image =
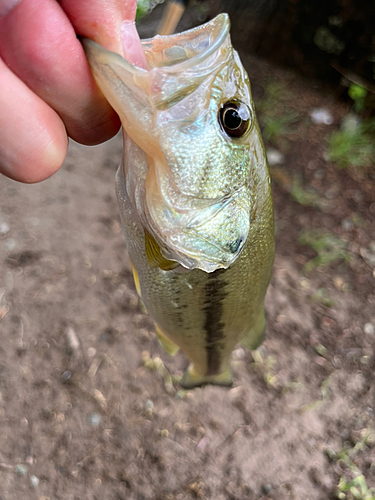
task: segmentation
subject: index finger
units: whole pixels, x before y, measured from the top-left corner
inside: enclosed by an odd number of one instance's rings
[[[54,0],[22,0],[7,15],[0,20],[0,55],[14,73],[36,94],[53,108],[62,119],[70,137],[85,144],[94,144],[108,139],[115,134],[119,126],[117,117],[94,82],[81,45],[70,22],[59,4]]]

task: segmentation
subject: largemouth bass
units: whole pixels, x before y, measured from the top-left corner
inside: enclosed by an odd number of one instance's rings
[[[188,388],[208,383],[230,386],[232,379],[229,363],[231,353],[238,342],[254,350],[259,345],[265,328],[264,299],[270,277],[274,254],[273,206],[270,179],[265,152],[255,114],[248,77],[230,40],[228,15],[221,14],[211,22],[180,34],[156,37],[141,41],[149,69],[136,67],[117,54],[108,51],[90,40],[84,40],[84,48],[94,76],[100,88],[121,119],[124,132],[124,155],[116,177],[117,192],[127,249],[131,258],[137,290],[155,323],[160,342],[173,355],[180,347],[191,361],[181,384]]]

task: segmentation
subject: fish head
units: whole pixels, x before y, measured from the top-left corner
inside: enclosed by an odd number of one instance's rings
[[[118,55],[108,52],[88,40],[84,44],[89,63],[101,89],[120,117],[126,134],[147,154],[148,170],[143,182],[142,199],[135,203],[140,219],[158,243],[164,256],[181,264],[188,269],[197,268],[207,272],[229,267],[237,258],[245,245],[256,208],[258,184],[269,181],[266,159],[252,100],[249,79],[237,53],[232,47],[229,35],[229,20],[227,14],[220,14],[211,22],[183,33],[142,41],[149,68],[145,70],[131,65]],[[131,165],[126,174],[136,185],[138,172],[132,171]]]

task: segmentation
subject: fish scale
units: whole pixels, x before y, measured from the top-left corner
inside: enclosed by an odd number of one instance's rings
[[[273,205],[270,180],[265,152],[256,118],[247,75],[230,43],[228,17],[223,14],[207,24],[184,33],[144,41],[143,45],[150,68],[146,71],[132,66],[119,56],[111,53],[90,41],[84,41],[85,50],[95,78],[109,101],[121,117],[124,130],[124,156],[116,176],[116,187],[123,229],[138,292],[155,323],[160,342],[173,355],[179,347],[191,361],[182,381],[183,387],[192,387],[208,383],[230,385],[232,381],[229,363],[231,353],[238,342],[253,350],[262,340],[265,327],[264,298],[270,277],[274,255]],[[238,136],[231,136],[232,132],[221,120],[223,105],[235,110],[239,102],[247,112],[233,122],[245,125]]]

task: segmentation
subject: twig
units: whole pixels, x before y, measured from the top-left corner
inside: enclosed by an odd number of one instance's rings
[[[372,93],[375,93],[375,86],[371,84],[364,79],[358,75],[350,71],[343,68],[335,62],[332,62],[331,65],[332,67],[351,82],[356,84],[362,87],[368,91]]]
[[[13,465],[8,464],[4,463],[0,463],[0,470],[11,472],[13,472],[15,468]]]

